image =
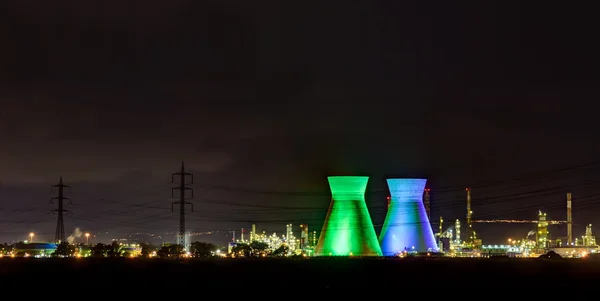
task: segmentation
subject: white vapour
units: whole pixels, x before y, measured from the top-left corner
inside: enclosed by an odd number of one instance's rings
[[[536,232],[532,230],[533,231],[529,231],[527,235],[527,237],[531,236],[536,234]]]
[[[75,228],[74,232],[67,238],[67,240],[69,244],[73,244],[77,238],[79,238],[83,236],[83,235],[82,231],[78,228]]]

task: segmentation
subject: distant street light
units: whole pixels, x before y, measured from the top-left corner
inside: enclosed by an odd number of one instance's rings
[[[90,233],[85,233],[86,239],[86,245],[89,245],[89,239]]]
[[[34,234],[32,231],[29,235],[30,237],[30,243],[34,242],[33,241],[33,238]]]

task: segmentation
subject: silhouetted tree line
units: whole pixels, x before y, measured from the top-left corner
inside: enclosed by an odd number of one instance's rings
[[[182,257],[205,258],[210,258],[217,255],[218,247],[213,244],[205,242],[195,242],[190,245],[190,251],[189,256],[185,251],[184,247],[176,244],[163,246],[158,248],[153,247],[148,244],[140,244],[141,250],[140,257],[146,258],[150,258],[155,250],[158,258],[178,258]],[[90,257],[101,258],[107,257],[111,258],[122,257],[129,257],[132,255],[122,245],[115,241],[109,244],[98,243],[90,247]],[[86,247],[82,244],[73,245],[66,242],[61,242],[52,254],[53,257],[71,257],[76,255],[80,247]],[[11,245],[5,243],[0,245],[0,253],[5,254],[14,249],[17,244]]]
[[[120,257],[124,255],[130,255],[128,254],[124,254],[119,250],[121,250],[121,246],[115,241],[114,241],[110,244],[106,244],[98,243],[91,248],[91,256],[94,257]],[[142,251],[143,249],[144,245],[143,247],[142,245]]]
[[[61,242],[57,247],[57,248],[52,254],[53,257],[69,257],[74,255],[76,251],[76,249],[75,245],[70,244],[67,242]]]
[[[210,258],[216,256],[218,248],[216,245],[210,243],[204,242],[193,242],[190,246],[190,256],[194,258]],[[162,246],[157,252],[157,256],[160,258],[178,258],[186,255],[184,247],[175,243],[174,245]]]

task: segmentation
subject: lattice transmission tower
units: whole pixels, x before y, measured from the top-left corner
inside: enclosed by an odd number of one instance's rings
[[[58,188],[58,196],[54,197],[50,200],[50,204],[54,204],[55,199],[58,203],[58,208],[50,211],[57,214],[57,223],[55,235],[55,241],[60,243],[65,241],[64,218],[63,219],[64,214],[72,214],[72,212],[68,210],[64,209],[64,201],[68,201],[68,204],[72,204],[71,199],[64,196],[64,188],[69,188],[69,193],[71,187],[64,184],[61,176],[58,184],[52,186],[51,191],[53,187],[54,188]]]
[[[175,190],[179,190],[179,200],[172,203],[172,211],[174,211],[174,206],[179,204],[179,211],[180,215],[179,228],[177,239],[177,244],[178,244],[185,248],[185,205],[191,205],[191,210],[193,213],[193,203],[186,201],[186,191],[190,191],[190,198],[194,197],[193,189],[185,185],[193,184],[193,174],[186,172],[184,166],[184,162],[182,162],[180,171],[172,174],[172,183],[175,183],[175,177],[178,176],[179,178],[179,185],[172,188],[172,197],[175,197]],[[190,176],[190,181],[186,183],[186,176]]]

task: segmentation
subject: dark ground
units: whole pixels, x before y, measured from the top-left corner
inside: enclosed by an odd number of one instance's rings
[[[230,290],[219,290],[222,294],[239,293],[238,289],[258,286],[276,288],[277,294],[284,293],[287,287],[295,291],[306,285],[308,289],[323,288],[359,288],[380,289],[386,287],[460,287],[518,287],[534,289],[538,286],[555,288],[566,287],[581,287],[600,283],[600,261],[569,259],[556,260],[540,259],[449,259],[445,258],[413,259],[370,259],[348,258],[272,259],[243,260],[239,259],[199,260],[184,260],[96,259],[20,259],[2,258],[0,262],[0,278],[2,288],[48,291],[59,284],[73,291],[104,292],[122,288],[139,295],[160,293],[164,290],[171,292],[178,287],[178,280],[182,283],[185,291],[204,291],[216,288],[229,288]]]

